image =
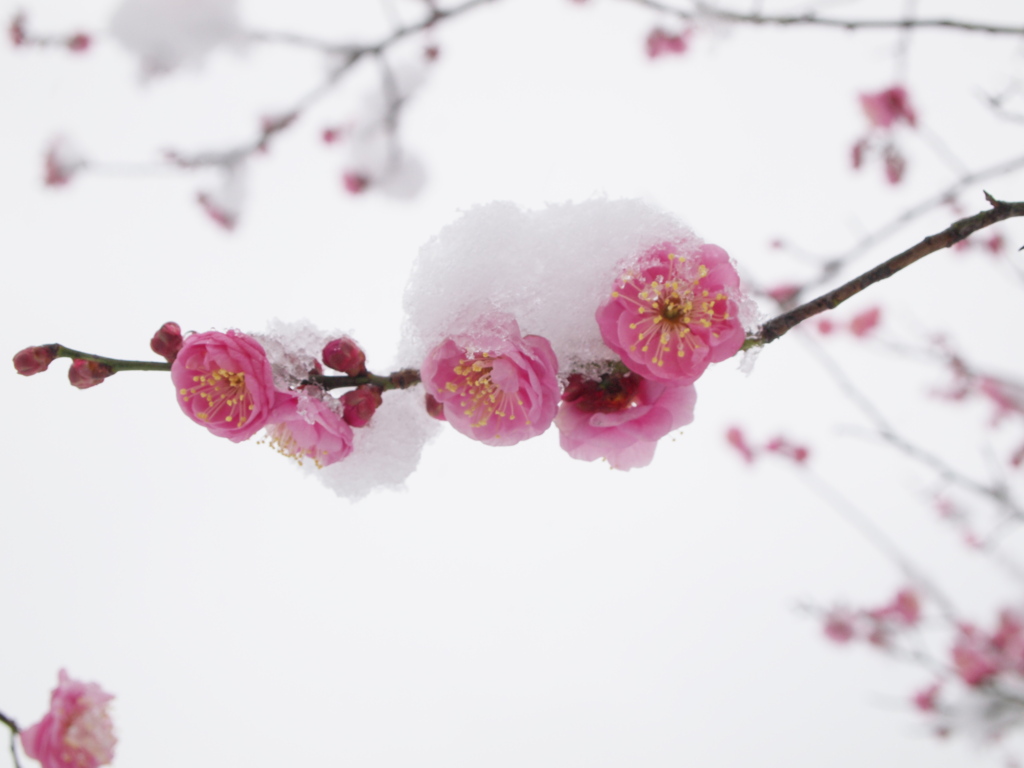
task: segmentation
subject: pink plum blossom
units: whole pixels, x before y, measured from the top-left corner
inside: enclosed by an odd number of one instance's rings
[[[550,343],[542,337],[533,335],[522,336],[515,320],[507,316],[486,322],[472,335],[446,339],[428,353],[420,370],[426,391],[442,405],[444,417],[459,432],[489,445],[508,446],[538,435],[551,426],[557,412],[560,394],[557,376],[558,364]]]
[[[905,88],[898,85],[876,93],[860,95],[861,105],[870,122],[874,126],[882,128],[888,128],[899,122],[905,122],[912,127],[916,126],[916,114],[909,101],[909,97]]]
[[[50,710],[39,723],[21,732],[20,737],[25,754],[41,763],[44,768],[96,768],[113,760],[116,741],[111,720],[107,711],[107,705],[115,697],[103,691],[96,683],[85,683],[71,679],[64,670],[60,670],[58,686],[52,692]]]
[[[694,386],[670,387],[627,372],[603,375],[600,380],[583,378],[579,373],[570,376],[555,422],[560,432],[560,446],[574,458],[587,461],[605,458],[614,469],[627,470],[648,465],[653,458],[657,442],[660,438],[692,421],[696,396]]]
[[[706,369],[709,364],[727,359],[739,351],[745,341],[745,331],[738,318],[739,278],[725,251],[716,245],[704,245],[694,254],[679,255],[676,244],[664,243],[647,251],[637,263],[626,268],[618,279],[608,301],[597,310],[596,317],[604,342],[621,357],[626,366],[639,375],[666,384],[691,385]]]
[[[187,338],[172,365],[171,374],[181,408],[193,421],[206,427],[214,434],[238,442],[248,439],[265,425],[276,407],[287,395],[275,389],[271,367],[263,347],[253,338],[234,330],[225,333],[214,331],[195,334]]]
[[[272,419],[274,423],[266,427],[270,442],[281,454],[295,459],[301,465],[306,458],[312,459],[317,467],[321,468],[342,460],[352,452],[353,434],[350,426],[326,398],[322,399],[314,393],[301,392],[285,399],[275,410]]]

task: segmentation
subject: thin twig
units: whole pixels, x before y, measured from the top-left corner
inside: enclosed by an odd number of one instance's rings
[[[0,724],[7,726],[10,730],[10,750],[15,768],[21,768],[16,746],[17,736],[21,731],[14,720],[6,716],[0,711]]]

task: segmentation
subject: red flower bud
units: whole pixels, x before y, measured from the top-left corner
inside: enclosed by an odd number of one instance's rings
[[[374,385],[362,385],[340,397],[343,408],[343,417],[350,426],[358,428],[366,426],[376,410],[382,404],[381,388]]]
[[[26,348],[18,352],[13,359],[14,365],[18,373],[25,376],[30,376],[45,371],[57,355],[57,345],[45,345]]]
[[[77,33],[68,39],[66,44],[69,50],[76,52],[85,52],[90,46],[92,41],[89,35],[82,33]]]
[[[183,339],[179,325],[174,322],[167,322],[156,332],[151,341],[151,350],[160,355],[170,362],[174,361],[183,344]]]
[[[68,373],[70,383],[77,388],[84,389],[98,385],[106,378],[113,375],[114,371],[110,366],[93,361],[81,359],[74,359]]]
[[[440,421],[447,421],[444,412],[443,405],[432,395],[428,393],[425,396],[425,405],[428,415]]]
[[[322,357],[324,364],[333,369],[344,373],[350,376],[356,376],[366,372],[365,355],[353,339],[343,337],[331,341],[323,348]]]
[[[347,172],[342,175],[342,181],[343,185],[348,192],[352,194],[358,194],[364,191],[369,183],[369,179],[365,176],[357,173]]]

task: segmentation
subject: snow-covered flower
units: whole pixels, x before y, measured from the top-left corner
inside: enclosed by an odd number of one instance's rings
[[[597,310],[596,317],[604,342],[621,357],[626,366],[643,377],[673,385],[691,385],[712,362],[719,362],[736,354],[744,344],[745,332],[738,316],[739,278],[726,252],[718,246],[706,244],[687,255],[674,243],[664,243],[649,250],[636,263],[628,265],[617,280],[608,300]]]
[[[301,465],[306,458],[311,459],[317,467],[324,467],[346,458],[352,451],[353,432],[350,426],[332,405],[333,398],[327,396],[322,399],[314,392],[301,391],[287,398],[276,408],[272,418],[274,424],[266,426],[271,445],[284,455],[296,459]]]
[[[477,332],[471,335],[447,339],[430,351],[422,364],[421,373],[426,391],[442,404],[445,418],[459,432],[489,445],[502,446],[512,445],[542,433],[552,424],[559,403],[558,363],[549,341],[539,336],[521,336],[518,324],[510,317],[500,317],[481,322]]]

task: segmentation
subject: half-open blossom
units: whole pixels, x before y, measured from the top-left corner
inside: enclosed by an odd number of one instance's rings
[[[739,278],[726,252],[718,246],[705,244],[695,253],[680,255],[673,244],[665,243],[651,249],[621,274],[607,302],[597,309],[596,317],[604,342],[621,357],[626,366],[643,377],[674,385],[691,385],[706,369],[710,363],[725,360],[738,352],[744,343],[745,331],[738,317]]]
[[[254,339],[238,331],[230,330],[225,333],[214,331],[195,334],[187,338],[172,365],[171,374],[180,407],[195,422],[206,427],[214,434],[239,442],[247,439],[264,426],[278,402],[287,395],[277,392],[274,386],[272,370],[263,347]]]
[[[58,345],[49,345],[29,347],[18,352],[13,358],[14,365],[18,373],[25,376],[30,376],[47,370],[50,363],[56,359]]]
[[[645,379],[633,373],[612,373],[597,379],[587,379],[577,373],[570,376],[555,423],[559,430],[561,447],[574,458],[589,461],[604,457],[614,469],[627,470],[648,465],[653,458],[657,441],[672,431],[692,422],[696,397],[694,386],[672,387]]]
[[[872,94],[860,94],[861,106],[872,125],[883,128],[890,128],[894,123],[905,122],[912,127],[916,126],[916,114],[909,102],[909,97],[905,88],[901,86],[894,86],[888,89]]]
[[[71,679],[64,670],[60,670],[58,686],[52,692],[50,710],[39,723],[21,732],[20,736],[25,755],[40,762],[44,768],[96,768],[113,760],[116,741],[111,720],[107,711],[107,705],[115,697],[103,691],[96,683],[85,683]]]
[[[428,353],[420,370],[426,391],[442,404],[445,418],[459,432],[489,445],[500,446],[512,445],[540,434],[550,427],[559,407],[558,362],[547,339],[532,335],[522,337],[515,319],[503,318],[482,325],[479,331],[470,336],[447,339]]]
[[[272,419],[274,424],[266,426],[271,445],[284,455],[296,459],[300,465],[309,458],[319,469],[346,458],[352,451],[353,435],[351,427],[329,403],[314,394],[301,392],[285,399],[274,412]]]

